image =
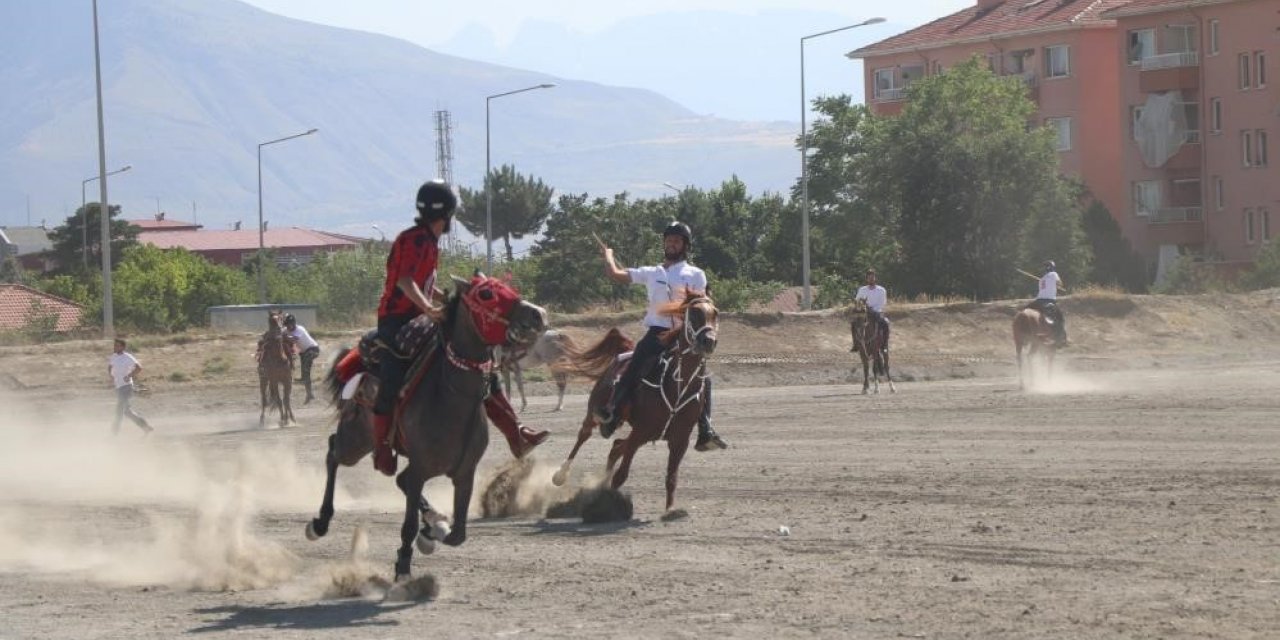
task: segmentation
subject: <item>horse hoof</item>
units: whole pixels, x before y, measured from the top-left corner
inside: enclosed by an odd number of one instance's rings
[[[305,534],[308,541],[315,541],[322,537],[328,531],[321,533],[317,528],[314,520],[307,524]]]
[[[424,523],[426,527],[422,534],[435,541],[441,541],[448,537],[451,532],[451,528],[447,520],[442,516],[435,514],[435,517],[429,519],[424,516]]]
[[[566,470],[562,468],[553,474],[552,481],[553,485],[559,487],[564,485],[567,479],[567,475]]]
[[[448,546],[457,547],[464,543],[466,539],[465,533],[456,530],[451,532],[443,538],[442,542]]]
[[[428,532],[420,532],[415,539],[415,545],[419,553],[424,556],[433,554],[436,549],[436,542],[428,536]]]

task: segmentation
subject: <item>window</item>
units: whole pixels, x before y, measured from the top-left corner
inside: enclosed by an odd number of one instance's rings
[[[1254,64],[1256,72],[1256,79],[1255,86],[1261,88],[1265,86],[1266,82],[1266,56],[1264,51],[1255,51],[1255,57]]]
[[[1060,151],[1067,151],[1071,149],[1071,118],[1066,117],[1060,118],[1048,118],[1045,120],[1046,126],[1053,128],[1056,134],[1055,150]]]
[[[1142,216],[1154,215],[1158,210],[1161,202],[1161,183],[1157,181],[1139,181],[1133,183],[1133,203],[1135,215]]]
[[[1222,129],[1222,104],[1220,98],[1215,97],[1210,99],[1211,115],[1211,120],[1210,124],[1212,133],[1216,134],[1220,134]]]
[[[1269,241],[1271,236],[1270,231],[1269,214],[1269,210],[1261,207],[1258,211],[1261,225],[1262,239],[1264,242]]]
[[[1140,63],[1145,58],[1155,55],[1155,29],[1142,29],[1128,32],[1128,53],[1127,60],[1130,65],[1135,65]]]
[[[1208,46],[1209,48],[1208,55],[1217,55],[1219,52],[1219,20],[1215,19],[1209,21],[1209,41]]]
[[[1241,131],[1242,157],[1242,163],[1244,167],[1248,167],[1252,166],[1253,156],[1253,134],[1249,131]]]
[[[877,69],[874,74],[875,92],[875,98],[885,97],[884,94],[895,88],[894,83],[894,74],[893,69]]]
[[[1068,77],[1070,74],[1070,65],[1069,46],[1064,45],[1045,47],[1045,75],[1049,78],[1057,78]]]
[[[1268,143],[1266,131],[1260,129],[1255,132],[1255,146],[1254,166],[1265,167],[1268,163]]]
[[[1138,105],[1136,106],[1130,106],[1130,112],[1131,116],[1130,121],[1130,136],[1135,141],[1139,139],[1140,121],[1144,110],[1144,106]]]
[[[1255,217],[1253,209],[1245,209],[1244,212],[1245,239],[1248,244],[1254,243],[1256,238],[1255,233]]]
[[[1215,203],[1217,211],[1222,211],[1225,207],[1225,201],[1224,184],[1223,179],[1219,176],[1214,176],[1215,199]]]
[[[1199,104],[1198,102],[1184,102],[1180,104],[1183,108],[1187,130],[1185,135],[1184,142],[1191,144],[1200,143],[1201,126]]]
[[[1239,73],[1239,89],[1246,90],[1250,88],[1251,84],[1250,59],[1250,54],[1246,53],[1238,55]]]

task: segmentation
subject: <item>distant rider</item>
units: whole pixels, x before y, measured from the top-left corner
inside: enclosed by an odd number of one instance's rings
[[[884,312],[887,304],[887,292],[885,288],[877,284],[877,275],[875,269],[868,269],[865,274],[866,285],[859,288],[855,296],[855,300],[864,300],[867,306],[869,318],[877,322],[884,337],[884,350],[888,352],[890,333],[890,324]]]
[[[1039,279],[1037,298],[1025,307],[1040,311],[1050,318],[1053,324],[1055,341],[1057,348],[1069,346],[1065,325],[1065,320],[1060,307],[1056,302],[1058,288],[1066,288],[1056,270],[1056,266],[1053,260],[1048,260],[1043,264],[1044,274]]]

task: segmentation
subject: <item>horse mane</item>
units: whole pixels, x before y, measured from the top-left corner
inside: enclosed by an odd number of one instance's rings
[[[683,320],[683,313],[688,306],[695,301],[704,299],[711,301],[710,297],[705,290],[685,289],[683,299],[663,303],[658,306],[656,312],[660,315],[667,315],[673,318],[673,327],[661,333],[659,339],[665,345],[669,345],[678,335],[679,326]]]
[[[338,364],[343,362],[346,357],[352,350],[350,347],[344,347],[338,353],[333,365],[325,375],[324,384],[331,397],[332,403],[336,406],[339,402],[342,391],[345,384],[339,380],[339,368]]]
[[[597,343],[584,350],[571,340],[566,340],[563,344],[565,355],[549,366],[554,373],[574,374],[587,377],[594,380],[602,376],[611,365],[618,354],[634,349],[634,342],[621,333],[615,326]]]

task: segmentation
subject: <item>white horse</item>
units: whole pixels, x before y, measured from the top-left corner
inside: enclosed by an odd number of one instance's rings
[[[533,346],[523,350],[514,350],[499,346],[497,358],[504,377],[504,384],[509,397],[511,393],[511,379],[513,372],[521,399],[521,412],[528,406],[523,386],[523,370],[546,365],[551,371],[558,388],[558,400],[554,411],[561,411],[568,380],[568,373],[556,370],[552,365],[565,356],[565,346],[573,347],[575,342],[566,334],[558,330],[550,329],[538,337]]]

